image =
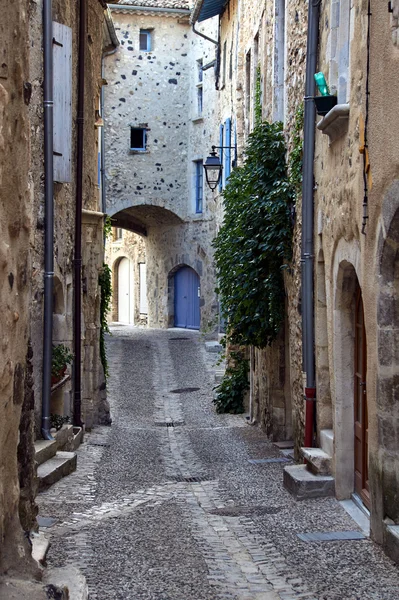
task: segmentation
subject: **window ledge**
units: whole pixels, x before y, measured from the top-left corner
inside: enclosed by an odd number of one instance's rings
[[[134,155],[150,154],[149,150],[136,150],[130,149],[129,152],[129,154]]]
[[[192,120],[193,123],[199,123],[203,122],[203,117],[202,115],[200,116],[194,117]]]
[[[337,104],[321,119],[317,125],[317,127],[323,134],[328,135],[330,145],[336,140],[348,132],[349,116],[350,108],[349,104]]]

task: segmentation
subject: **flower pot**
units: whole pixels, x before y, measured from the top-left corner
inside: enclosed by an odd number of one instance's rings
[[[337,103],[337,96],[333,95],[329,95],[327,96],[320,96],[314,97],[314,101],[316,106],[316,110],[318,115],[325,116]]]
[[[63,378],[66,372],[67,366],[65,365],[58,373],[57,375],[52,375],[51,378],[51,384],[52,386],[61,381]]]

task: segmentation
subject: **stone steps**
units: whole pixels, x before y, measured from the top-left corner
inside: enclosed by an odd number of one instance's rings
[[[334,455],[334,433],[332,429],[326,429],[320,431],[320,447],[325,453],[331,457]]]
[[[64,477],[76,470],[77,456],[75,452],[57,452],[53,457],[40,465],[37,470],[37,475],[39,483],[39,492],[46,489]]]
[[[331,456],[324,451],[320,448],[311,448],[303,447],[300,451],[303,457],[307,462],[307,467],[313,474],[318,475],[331,475],[331,466],[332,460]]]
[[[284,468],[283,483],[285,488],[298,500],[322,497],[330,497],[335,495],[335,481],[333,477],[329,475],[316,475],[309,470],[306,465],[289,465]]]
[[[57,451],[57,440],[38,440],[34,442],[35,452],[35,459],[38,465],[40,465],[54,457]]]

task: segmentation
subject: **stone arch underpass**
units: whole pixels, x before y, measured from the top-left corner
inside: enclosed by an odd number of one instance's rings
[[[199,280],[200,329],[207,329],[210,323],[214,323],[218,305],[215,293],[215,277],[211,242],[214,236],[213,223],[200,219],[184,218],[170,210],[159,206],[141,204],[113,212],[116,207],[109,207],[108,214],[111,218],[113,226],[140,235],[145,242],[145,251],[148,318],[148,326],[166,328],[174,325],[174,312],[170,297],[170,273],[177,269],[179,265],[187,265],[198,274]],[[139,273],[136,268],[135,275]]]

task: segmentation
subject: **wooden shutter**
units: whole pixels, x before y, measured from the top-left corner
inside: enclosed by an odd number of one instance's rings
[[[219,127],[219,142],[220,150],[219,148],[220,154],[220,159],[222,166],[223,164],[223,150],[224,130],[224,126],[221,124]],[[222,191],[223,187],[223,172],[219,183],[219,191]]]
[[[53,35],[54,39],[53,44],[53,85],[54,107],[53,141],[54,145],[54,181],[65,183],[71,182],[71,161],[72,139],[72,28],[53,22]]]
[[[224,168],[224,179],[225,185],[229,177],[231,169],[231,148],[230,150],[231,142],[231,119],[226,119],[224,126],[225,126],[226,134],[225,136],[226,144]]]

